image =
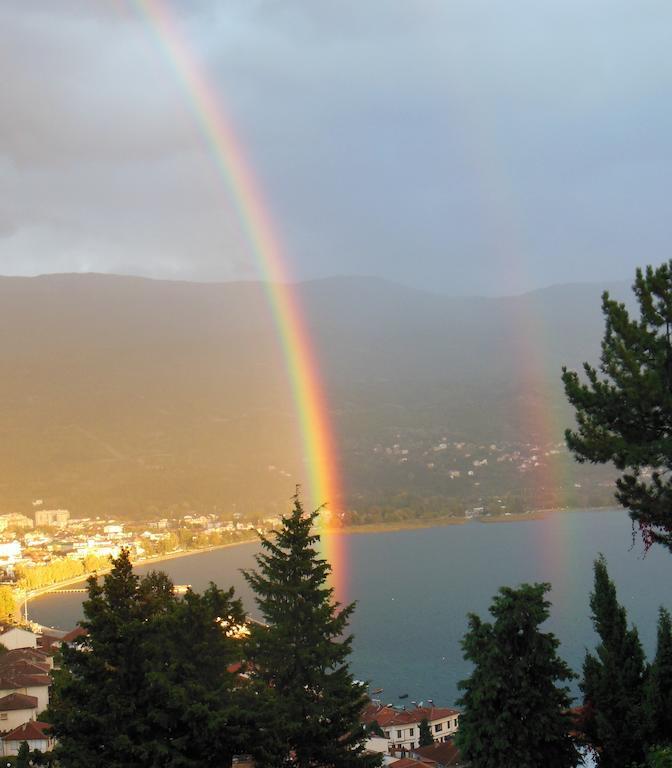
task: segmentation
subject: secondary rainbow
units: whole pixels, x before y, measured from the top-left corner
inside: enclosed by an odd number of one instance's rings
[[[330,512],[337,512],[341,499],[337,454],[322,382],[305,319],[290,277],[280,240],[275,230],[269,209],[218,91],[213,87],[165,0],[131,0],[154,33],[184,90],[220,175],[230,193],[257,264],[274,317],[285,360],[299,422],[303,448],[307,462],[310,503],[314,508],[327,503]],[[332,583],[337,599],[344,600],[346,591],[346,567],[343,538],[322,524],[322,553],[332,566]]]

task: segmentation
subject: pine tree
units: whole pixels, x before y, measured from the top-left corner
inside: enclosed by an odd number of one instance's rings
[[[253,627],[247,653],[257,684],[272,691],[276,698],[276,733],[282,733],[284,741],[272,765],[292,765],[302,768],[320,766],[335,768],[379,766],[379,757],[365,754],[359,717],[366,703],[363,687],[355,683],[347,667],[353,637],[344,635],[355,604],[342,607],[333,601],[333,589],[326,585],[331,566],[318,555],[316,547],[320,537],[311,531],[320,511],[305,513],[297,494],[291,514],[282,519],[282,526],[275,539],[261,537],[262,554],[256,556],[257,570],[244,573],[267,625]]]
[[[558,641],[552,634],[540,632],[540,626],[549,616],[549,602],[543,597],[550,588],[548,584],[523,585],[517,589],[502,587],[489,608],[495,623],[485,623],[476,615],[469,615],[469,629],[462,642],[465,658],[475,664],[472,675],[458,684],[463,693],[459,702],[463,708],[456,742],[464,758],[475,768],[500,768],[505,765],[520,768],[569,768],[578,764],[579,756],[569,735],[572,725],[567,711],[570,701],[568,689],[557,685],[574,677],[569,668],[557,655]]]
[[[647,762],[647,768],[672,768],[672,748],[665,748],[655,749],[649,756]]]
[[[427,746],[431,746],[434,742],[429,723],[427,718],[423,718],[420,723],[419,728],[419,746],[422,747]]]
[[[233,627],[245,620],[242,608],[231,592],[221,591],[213,585],[201,596],[189,591],[183,600],[175,596],[172,584],[165,574],[153,573],[141,580],[133,574],[128,552],[123,551],[101,586],[95,578],[89,579],[89,599],[84,604],[86,636],[80,638],[75,647],[63,647],[62,670],[57,673],[49,712],[58,743],[58,762],[66,768],[81,768],[98,765],[114,768],[142,765],[180,768],[230,764],[234,752],[255,751],[255,745],[264,741],[252,719],[257,716],[236,678],[226,667],[242,657],[241,642],[230,635]]]
[[[20,745],[19,749],[17,753],[16,763],[15,764],[16,768],[30,768],[30,750],[27,741],[23,741]]]
[[[638,268],[633,289],[639,304],[639,318],[631,318],[624,304],[611,300],[607,291],[602,296],[602,310],[606,320],[599,371],[585,362],[584,369],[588,383],[582,383],[577,373],[563,368],[563,379],[566,395],[576,411],[577,430],[565,432],[568,446],[579,462],[612,463],[622,473],[617,482],[617,498],[640,527],[646,546],[658,541],[672,550],[672,356],[672,261],[654,269],[650,266],[643,272]]]
[[[623,768],[644,761],[646,741],[642,706],[645,676],[645,660],[636,628],[628,629],[626,610],[617,602],[616,589],[608,574],[605,560],[601,556],[594,564],[594,590],[590,598],[593,624],[600,639],[595,655],[587,653],[584,663],[581,687],[584,697],[586,735],[600,751],[599,764],[602,768]]]
[[[645,688],[645,711],[647,726],[647,740],[650,745],[672,744],[672,621],[668,611],[662,608],[659,614],[656,655],[650,669]]]

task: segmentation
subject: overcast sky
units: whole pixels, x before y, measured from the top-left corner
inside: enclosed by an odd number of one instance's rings
[[[338,274],[369,274],[456,294],[507,294],[558,282],[630,279],[636,265],[669,259],[672,141],[672,4],[667,0],[558,0],[166,0],[207,71],[225,109],[235,125],[282,236],[291,273],[299,280]],[[0,274],[31,274],[60,271],[108,271],[187,279],[245,279],[256,276],[248,245],[190,104],[147,23],[131,0],[0,0]]]

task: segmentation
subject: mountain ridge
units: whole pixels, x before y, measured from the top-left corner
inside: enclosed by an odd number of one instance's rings
[[[76,273],[25,278],[0,276],[0,360],[4,373],[0,386],[0,504],[24,512],[33,498],[45,498],[78,514],[143,515],[193,507],[277,511],[307,474],[295,408],[266,287],[260,282],[196,283],[127,276]],[[562,433],[535,422],[535,414],[548,412],[548,421],[561,426],[572,422],[559,379],[561,364],[577,367],[585,359],[596,359],[602,327],[599,297],[602,285],[552,287],[517,297],[452,298],[373,278],[347,277],[295,285],[323,380],[345,477],[345,503],[365,507],[411,493],[416,498],[475,500],[485,491],[507,493],[520,481],[516,473],[457,483],[448,473],[467,471],[457,453],[439,467],[430,455],[436,442],[450,434],[453,443],[519,445],[562,440]],[[397,458],[394,444],[414,445]],[[615,284],[625,297],[627,285]]]

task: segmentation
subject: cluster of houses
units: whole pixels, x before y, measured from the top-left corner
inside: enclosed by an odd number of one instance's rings
[[[30,750],[51,751],[54,745],[48,724],[40,718],[48,707],[55,652],[61,643],[70,643],[83,631],[79,628],[67,634],[51,630],[40,634],[21,627],[0,622],[0,757],[17,755],[22,743],[27,742]],[[362,722],[368,731],[367,749],[382,754],[384,764],[393,768],[456,768],[461,765],[459,752],[452,741],[459,725],[459,712],[453,709],[433,706],[418,706],[408,709],[384,705],[374,701],[368,705],[362,715]],[[434,742],[428,746],[420,746],[420,728],[423,721],[427,723]]]
[[[457,768],[464,765],[453,739],[459,727],[459,712],[451,708],[431,706],[415,706],[411,709],[399,708],[375,702],[371,702],[363,712],[361,720],[368,730],[367,750],[383,754],[383,765],[395,768]],[[422,721],[426,721],[434,743],[426,746],[420,746],[420,729]]]
[[[4,649],[0,654],[0,756],[17,755],[22,742],[27,742],[30,750],[51,751],[54,745],[47,723],[40,720],[40,715],[48,708],[54,652],[60,643],[72,641],[81,630],[77,629],[68,634],[38,634],[14,625],[0,624],[0,643]]]

